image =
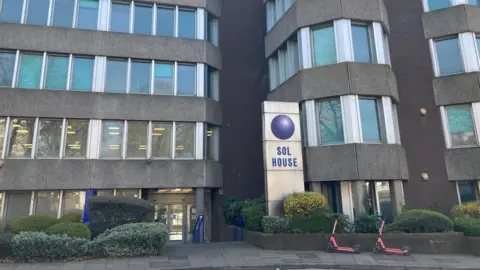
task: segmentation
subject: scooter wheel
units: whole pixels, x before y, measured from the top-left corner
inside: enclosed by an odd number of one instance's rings
[[[334,249],[334,247],[332,243],[330,241],[327,246],[327,252],[332,252]]]
[[[379,246],[377,244],[373,249],[372,251],[375,253],[379,253],[381,250]]]
[[[404,251],[403,255],[405,256],[409,256],[410,254],[410,248],[406,246],[404,248],[403,246],[403,251]]]

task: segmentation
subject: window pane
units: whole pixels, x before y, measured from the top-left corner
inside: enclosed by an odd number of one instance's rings
[[[63,214],[72,213],[78,213],[83,214],[84,207],[85,201],[85,191],[64,191],[63,202]]]
[[[21,19],[23,5],[23,1],[15,0],[3,0],[1,4],[0,17],[0,22],[19,23],[20,23]]]
[[[135,5],[134,24],[134,33],[141,34],[151,35],[152,31],[152,7],[150,6]]]
[[[449,129],[453,146],[477,145],[477,143],[474,125],[473,122],[472,113],[470,105],[461,105],[459,106],[452,106],[446,107]]]
[[[117,189],[116,192],[116,196],[121,196],[132,197],[139,198],[139,190],[137,189]]]
[[[196,36],[196,15],[195,11],[179,10],[178,27],[178,37],[185,38],[195,38]]]
[[[148,122],[128,121],[128,127],[127,150],[127,157],[135,157],[133,158],[141,157],[146,158],[147,148],[147,140],[148,126]]]
[[[79,0],[79,6],[78,17],[77,28],[84,29],[97,30],[98,6],[99,5],[98,0]]]
[[[207,125],[206,134],[206,143],[205,150],[206,158],[209,160],[218,160],[218,129],[216,128],[212,125]]]
[[[88,58],[74,57],[73,62],[72,81],[71,90],[88,91],[92,91],[93,69],[94,59]]]
[[[159,63],[155,65],[155,69],[154,94],[165,95],[172,95],[173,93],[173,64]]]
[[[3,145],[5,136],[6,126],[6,118],[0,118],[0,156],[2,155],[3,151]]]
[[[37,191],[36,193],[35,214],[44,214],[53,216],[57,218],[59,207],[60,195],[60,191]]]
[[[67,124],[65,156],[68,157],[84,157],[86,156],[88,136],[89,124],[89,120],[75,120],[67,119],[66,124]]]
[[[439,9],[446,8],[451,6],[451,0],[429,0],[428,3],[430,12],[431,11]]]
[[[28,54],[21,54],[20,59],[20,72],[18,82],[18,87],[29,88],[40,88],[40,80],[42,67],[43,57],[42,55]]]
[[[337,59],[336,58],[336,47],[334,29],[333,25],[332,26],[324,27],[313,31],[314,60],[316,66],[326,65],[336,63]]]
[[[114,193],[113,190],[97,190],[96,192],[96,196],[113,196]]]
[[[352,25],[352,38],[354,53],[354,61],[357,62],[372,63],[371,47],[369,33],[368,26],[360,25]]]
[[[127,61],[112,60],[108,59],[107,64],[107,73],[106,92],[115,93],[125,93],[126,89],[127,66]]]
[[[340,99],[331,99],[333,100],[322,101],[317,104],[317,112],[319,124],[320,134],[320,138],[321,144],[344,143],[344,133],[342,117],[342,112]]]
[[[452,39],[447,39],[435,41],[439,70],[441,75],[446,75],[451,74],[460,73],[464,71],[460,53],[459,42],[458,38],[450,38]]]
[[[151,65],[150,63],[140,62],[132,62],[131,65],[131,82],[130,93],[143,94],[149,94],[150,92],[150,69]]]
[[[195,94],[195,67],[191,65],[178,65],[177,91],[177,95],[188,96],[194,96]]]
[[[75,0],[55,0],[53,15],[53,26],[66,27],[72,27],[73,18],[74,14],[74,8]]]
[[[111,10],[111,12],[110,31],[129,33],[130,11],[130,5],[128,4],[112,3]]]
[[[209,14],[208,15],[208,30],[207,28],[208,34],[207,32],[208,37],[208,41],[212,43],[214,45],[218,46],[218,19],[217,19]]]
[[[381,137],[381,132],[379,119],[378,112],[378,107],[377,100],[373,99],[359,99],[360,115],[362,131],[363,139],[364,142],[381,142],[382,138]]]
[[[15,58],[15,53],[5,52],[0,52],[0,86],[8,86],[8,87],[12,86],[13,74],[14,70]]]
[[[464,203],[477,201],[477,194],[476,190],[478,190],[478,184],[474,181],[460,181],[459,180],[458,185],[460,196],[461,203]]]
[[[381,214],[386,221],[389,222],[393,221],[393,212],[391,196],[390,189],[390,183],[387,181],[377,181],[376,183],[375,181],[376,188],[375,190],[377,194],[376,195],[378,199],[378,202],[380,209],[379,209]]]
[[[219,80],[218,71],[212,68],[207,66],[206,68],[207,70],[207,76],[206,83],[207,81],[206,93],[206,97],[209,98],[217,100],[218,98]]]
[[[122,147],[123,129],[124,123],[119,121],[103,121],[102,140],[101,154],[99,155],[103,158],[120,158],[122,155]]]
[[[468,4],[472,5],[476,5],[479,6],[480,4],[480,0],[468,0]]]
[[[156,34],[160,36],[174,36],[174,11],[173,9],[163,8],[158,8],[157,11],[157,24],[156,29],[157,33]]]
[[[45,88],[50,89],[66,89],[67,80],[68,68],[69,57],[63,56],[53,56],[49,55],[47,63],[47,70],[46,83]]]
[[[152,157],[157,158],[171,158],[172,138],[172,123],[166,123],[152,122]]]
[[[17,217],[24,216],[28,216],[30,211],[31,197],[31,191],[23,191],[21,192],[7,192],[6,201],[7,206],[6,211],[6,219],[10,221]]]
[[[37,153],[36,153],[38,157],[59,157],[61,138],[62,124],[63,120],[40,120],[40,127],[38,133],[38,140]]]
[[[176,132],[175,155],[176,158],[194,158],[194,150],[195,128],[195,123],[180,123],[176,122]]]
[[[11,118],[10,131],[9,150],[8,157],[31,157],[32,146],[33,140],[33,133],[35,122],[35,118]]]
[[[26,23],[28,24],[43,25],[47,25],[47,24],[49,5],[50,0],[30,0],[29,2],[28,0],[27,15],[27,19]],[[24,1],[16,0],[19,2],[23,2]]]

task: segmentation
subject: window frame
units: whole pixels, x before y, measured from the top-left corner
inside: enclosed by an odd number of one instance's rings
[[[9,126],[7,127],[6,134],[8,131],[8,137],[6,141],[6,149],[4,149],[4,155],[6,159],[34,159],[36,155],[36,151],[35,150],[37,146],[36,145],[36,138],[38,135],[37,133],[38,129],[37,127],[39,123],[38,117],[7,117],[10,119],[8,120]],[[11,148],[10,144],[12,137],[13,133],[12,135],[13,130],[11,126],[12,124],[11,118],[20,119],[32,119],[34,120],[34,124],[32,130],[33,134],[32,141],[32,145],[31,149],[30,157],[26,157],[12,156],[9,155]]]
[[[78,28],[78,24],[80,9],[80,1],[82,0],[75,0],[74,15],[73,27],[71,28],[86,30],[82,28]],[[101,11],[101,4],[102,0],[98,0],[97,16],[96,27],[95,29],[87,29],[90,30],[100,30],[100,16],[102,16]],[[52,2],[55,1],[57,0],[52,0]]]
[[[175,31],[175,36],[176,38],[191,39],[198,39],[198,14],[197,9],[190,7],[176,6],[176,10],[175,23],[176,24]],[[180,37],[179,34],[180,14],[181,11],[185,11],[194,12],[195,18],[194,23],[195,21],[195,28],[194,26],[195,31],[194,36],[193,38],[189,37],[188,38],[184,37]]]
[[[334,38],[335,54],[335,62],[327,65],[330,65],[338,63],[339,63],[338,58],[337,36],[337,29],[335,25],[334,21],[330,22],[320,24],[310,27],[310,40],[311,52],[310,56],[312,65],[312,67],[317,67],[328,66],[326,65],[317,65],[315,59],[315,45],[314,32],[317,30],[324,28],[332,27],[334,35],[333,38]],[[352,56],[353,54],[353,37],[352,39]]]
[[[196,159],[197,149],[197,127],[196,122],[176,121],[175,120],[173,127],[172,134],[173,138],[173,142],[172,155],[174,160],[194,160]],[[177,136],[176,128],[177,130],[177,125],[178,123],[189,124],[193,124],[193,144],[192,155],[191,159],[190,157],[180,158],[176,157]]]
[[[6,53],[13,54],[14,56],[13,70],[12,79],[11,77],[12,83],[11,81],[10,86],[7,85],[3,87],[8,87],[15,88],[16,86],[17,75],[17,71],[19,67],[19,57],[20,51],[18,50],[12,50],[4,49],[0,49],[0,53]],[[1,3],[1,0],[0,1]]]
[[[60,150],[61,155],[60,159],[87,159],[89,156],[90,135],[92,130],[92,121],[89,119],[79,119],[65,118],[63,119],[62,132],[62,139],[61,152]],[[67,140],[68,133],[67,135],[68,129],[68,120],[81,121],[88,121],[87,134],[86,142],[85,147],[86,147],[85,156],[76,157],[74,156],[68,156],[66,155],[67,145],[68,141]]]
[[[479,128],[478,123],[480,120],[477,116],[477,111],[475,103],[468,103],[464,104],[460,104],[445,106],[441,106],[441,113],[443,125],[444,134],[446,143],[446,149],[454,149],[467,148],[476,147],[480,146],[480,139]],[[466,145],[454,146],[453,144],[448,117],[447,107],[463,106],[461,105],[466,105],[470,107],[471,116],[472,118],[472,122],[476,144],[472,145]]]
[[[34,154],[34,159],[41,159],[45,160],[52,159],[62,159],[62,154],[65,136],[64,137],[65,122],[65,118],[39,118],[37,117],[36,123],[35,130],[34,134],[36,135],[33,139],[35,140],[34,147],[35,145]],[[39,134],[41,126],[42,121],[50,121],[48,120],[55,121],[61,121],[60,139],[59,146],[59,150],[57,154],[57,156],[49,156],[51,157],[43,156],[38,156],[38,146],[40,138],[40,134]]]
[[[358,119],[361,143],[366,144],[388,144],[387,140],[386,127],[384,109],[383,107],[384,105],[381,97],[367,96],[358,96],[357,106],[358,114]],[[375,100],[376,102],[377,116],[378,125],[379,129],[380,141],[370,142],[366,142],[363,135],[363,127],[361,119],[360,101],[361,99],[368,100]]]
[[[156,9],[157,11],[156,5],[144,2],[134,1],[130,2],[132,3],[130,13],[131,18],[130,19],[130,26],[131,34],[142,35],[156,35]],[[137,6],[148,7],[152,8],[151,13],[151,18],[152,22],[151,25],[150,34],[136,33],[135,32],[135,10]]]
[[[177,25],[176,26],[177,18],[177,6],[171,6],[163,4],[158,3],[154,3],[154,7],[155,9],[154,13],[155,19],[153,23],[154,25],[155,30],[153,33],[154,36],[167,37],[176,37],[176,33]],[[157,31],[158,31],[157,27],[158,19],[158,9],[168,9],[173,11],[173,23],[172,21],[173,27],[172,36],[164,36],[158,35]]]
[[[353,20],[351,20],[350,23],[350,33],[351,43],[350,43],[352,55],[352,61],[354,62],[372,64],[377,64],[378,60],[376,56],[376,46],[374,32],[372,23]],[[369,49],[370,56],[371,60],[371,62],[364,62],[356,61],[355,58],[354,40],[353,35],[353,31],[351,30],[354,25],[359,26],[366,26],[368,35]]]
[[[189,97],[194,97],[198,96],[198,85],[197,78],[198,74],[197,65],[195,64],[184,62],[179,62],[175,61],[175,69],[174,76],[175,80],[174,89],[174,96]],[[179,76],[179,71],[178,73],[179,66],[192,66],[194,69],[194,91],[193,95],[180,95],[178,94]]]
[[[465,73],[466,67],[465,69],[464,53],[462,49],[461,38],[459,34],[453,34],[455,35],[451,35],[439,38],[431,39],[431,47],[433,63],[435,77],[439,77],[455,75]],[[449,73],[443,74],[441,73],[439,57],[438,56],[437,45],[437,41],[451,40],[449,39],[451,39],[456,39],[458,44],[460,62],[462,69],[461,71],[453,73]]]
[[[463,204],[464,203],[469,203],[467,202],[462,202],[461,197],[460,188],[460,184],[463,183],[468,182],[472,182],[474,188],[473,192],[477,202],[480,201],[480,181],[478,180],[464,180],[462,181],[455,181],[456,190],[457,194],[457,198],[459,205]]]
[[[314,106],[315,112],[315,126],[316,124],[315,130],[317,142],[318,147],[319,146],[324,146],[341,145],[346,144],[347,139],[346,128],[345,124],[346,124],[342,99],[339,97],[327,97],[329,98],[324,98],[315,100]],[[340,105],[340,110],[342,119],[341,120],[343,135],[343,142],[326,143],[322,143],[321,128],[319,116],[319,107],[322,102],[327,102],[332,101],[337,99]],[[308,141],[307,136],[308,136],[306,133],[305,137],[306,141]],[[307,125],[304,126],[307,128]]]

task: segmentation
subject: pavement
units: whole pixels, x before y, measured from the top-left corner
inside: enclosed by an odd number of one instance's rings
[[[101,259],[76,262],[29,264],[0,264],[0,270],[180,270],[184,269],[195,270],[253,270],[328,269],[411,270],[442,270],[465,269],[480,269],[480,257],[464,255],[436,255],[414,254],[406,256],[379,255],[370,253],[352,254],[332,254],[319,251],[285,251],[263,250],[243,242],[227,242],[223,243],[189,244],[172,243],[168,245],[164,256],[156,257],[120,259]]]

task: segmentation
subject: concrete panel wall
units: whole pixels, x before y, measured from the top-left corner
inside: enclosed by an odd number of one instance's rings
[[[94,31],[54,27],[50,27],[16,24],[0,23],[0,49],[14,49],[63,53],[68,53],[90,55],[145,59],[153,59],[171,61],[176,61],[198,63],[205,63],[220,70],[222,62],[220,51],[217,47],[203,40],[185,39],[169,37],[152,36],[110,32]]]
[[[353,94],[362,95],[385,96],[392,96],[397,102],[399,98],[396,79],[391,67],[387,65],[356,63],[350,63],[342,63],[302,70],[273,91],[269,93],[268,100],[275,101],[300,102],[300,101],[335,96]]]
[[[448,149],[445,152],[445,162],[449,181],[450,180],[469,180],[480,179],[480,166],[478,166],[478,162],[480,159],[480,150],[479,146],[474,148],[470,148]]]
[[[222,187],[222,169],[220,163],[202,160],[176,160],[154,161],[149,163],[145,160],[53,160],[43,159],[29,160],[7,159],[4,166],[0,170],[0,190],[27,190],[50,189],[83,189],[142,188],[165,188],[208,187]]]
[[[433,86],[435,94],[435,99],[437,106],[446,105],[466,103],[476,102],[480,101],[480,73],[476,72],[477,73],[466,73],[455,75],[450,76],[446,76],[434,78],[433,82]]]
[[[205,122],[217,125],[222,125],[222,109],[219,102],[198,97],[188,97],[130,94],[97,93],[87,92],[45,90],[0,88],[0,116],[48,117],[61,118],[100,119],[141,120],[164,121],[174,121]]]
[[[428,39],[450,35],[465,32],[480,32],[480,8],[472,5],[460,5],[449,8],[428,12],[423,15],[424,36]]]
[[[153,3],[171,5],[176,5],[188,7],[204,8],[211,13],[217,17],[221,17],[221,0],[144,0],[145,2],[149,2]]]

